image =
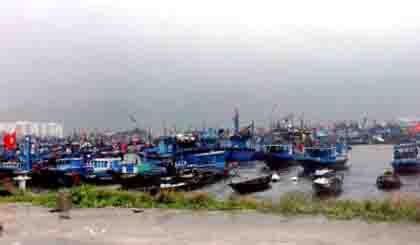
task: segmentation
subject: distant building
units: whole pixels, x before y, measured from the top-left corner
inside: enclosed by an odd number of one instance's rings
[[[420,118],[400,118],[397,120],[399,125],[401,126],[399,127],[406,128],[410,128],[416,126],[419,122],[420,124]]]
[[[53,122],[42,122],[20,121],[15,122],[0,122],[0,133],[9,132],[16,132],[17,137],[22,137],[26,135],[31,135],[43,138],[53,137],[62,138],[64,137],[64,129],[62,124]]]

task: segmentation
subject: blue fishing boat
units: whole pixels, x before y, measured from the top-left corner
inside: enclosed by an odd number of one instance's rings
[[[277,169],[287,167],[294,163],[294,156],[293,145],[291,144],[272,144],[274,145],[269,145],[265,146],[265,161],[267,165],[270,169]]]
[[[401,144],[394,146],[394,149],[393,160],[391,164],[395,171],[399,173],[419,173],[420,171],[420,160],[418,154],[419,152],[417,143],[403,143],[405,144]]]
[[[240,129],[239,122],[239,111],[236,107],[234,114],[233,120],[234,126],[234,131],[233,135],[229,135],[229,134],[225,137],[221,139],[220,144],[221,148],[225,151],[225,156],[227,161],[236,162],[249,162],[255,160],[256,154],[255,148],[253,147],[254,125],[254,121],[248,126]],[[221,133],[224,134],[224,132]]]
[[[157,160],[149,160],[142,158],[136,154],[126,154],[122,162],[118,166],[118,167],[113,169],[113,175],[116,181],[121,184],[125,188],[134,188],[156,186],[160,185],[160,177],[166,175],[167,173],[166,167],[160,165],[161,162]]]
[[[46,187],[57,187],[62,186],[69,187],[80,184],[83,177],[89,175],[93,170],[84,167],[84,162],[83,158],[77,157],[68,157],[49,161],[37,166],[34,170],[32,174],[33,179],[36,184]]]
[[[32,139],[30,136],[26,136],[23,143],[19,145],[20,147],[19,151],[6,152],[2,153],[7,156],[5,161],[0,161],[0,179],[7,178],[11,178],[20,175],[30,174],[32,172],[33,158],[33,154],[31,153],[32,143]]]
[[[212,168],[219,169],[223,169],[225,166],[225,151],[215,151],[208,147],[213,144],[208,143],[203,146],[198,140],[197,136],[189,135],[182,135],[180,134],[174,137],[161,137],[159,140],[158,147],[154,149],[148,149],[141,154],[143,160],[147,160],[149,162],[154,162],[156,165],[165,166],[171,169],[169,174],[173,175],[178,170],[182,170],[187,167],[190,168],[208,167],[211,165]],[[175,166],[169,165],[175,162]],[[175,169],[171,168],[175,167]]]
[[[225,152],[225,157],[227,161],[246,162],[252,161],[255,160],[256,155],[256,151],[251,146],[251,138],[247,136],[235,135],[233,135],[227,140],[222,141],[222,145],[221,146],[222,148]]]
[[[108,181],[112,182],[114,180],[113,177],[113,173],[114,171],[118,171],[120,168],[122,158],[115,158],[109,157],[111,158],[95,158],[86,162],[85,165],[86,168],[91,170],[88,175],[84,176],[87,180],[96,181]]]
[[[306,173],[312,173],[319,169],[325,169],[323,168],[338,170],[346,169],[350,166],[347,165],[348,159],[348,155],[343,153],[338,155],[336,147],[326,146],[316,146],[314,147],[305,147],[303,154],[296,155],[295,158],[303,167]]]
[[[212,152],[199,153],[190,155],[186,157],[184,161],[177,161],[176,164],[177,164],[179,168],[200,169],[204,169],[217,171],[218,173],[223,174],[225,173],[226,167],[225,152],[223,151],[210,151]]]

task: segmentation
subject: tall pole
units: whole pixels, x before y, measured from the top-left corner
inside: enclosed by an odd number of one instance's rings
[[[238,108],[235,108],[234,112],[234,116],[233,120],[234,124],[234,130],[235,134],[238,134],[239,132],[239,112]]]
[[[164,119],[162,123],[163,129],[163,136],[165,136],[166,138],[167,134],[166,122]]]
[[[274,104],[270,113],[269,118],[269,122],[270,126],[269,124],[270,129],[273,129],[274,128],[274,124],[273,117],[275,111],[278,105],[279,104]]]

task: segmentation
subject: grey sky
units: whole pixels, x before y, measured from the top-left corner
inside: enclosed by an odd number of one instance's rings
[[[51,120],[64,121],[66,128],[80,127],[99,128],[123,128],[131,126],[127,114],[134,113],[142,125],[160,128],[164,118],[168,125],[176,124],[185,127],[189,125],[200,126],[205,119],[208,126],[229,125],[234,107],[239,106],[243,120],[254,119],[260,123],[267,123],[273,104],[279,104],[275,115],[280,116],[291,112],[304,113],[309,120],[325,120],[359,118],[365,113],[374,118],[382,119],[403,116],[418,115],[420,82],[420,19],[418,3],[388,3],[384,1],[312,1],[275,1],[262,3],[258,1],[159,1],[106,1],[90,0],[56,1],[48,0],[28,1],[16,0],[3,3],[0,19],[0,84],[3,101],[0,105],[1,120]]]

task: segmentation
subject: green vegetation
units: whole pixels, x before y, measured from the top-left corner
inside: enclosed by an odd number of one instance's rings
[[[367,200],[363,201],[345,200],[321,200],[302,193],[289,193],[282,196],[279,202],[269,202],[261,201],[248,197],[235,197],[222,201],[218,200],[211,195],[206,193],[194,192],[190,193],[172,192],[162,192],[153,197],[147,193],[108,190],[98,188],[91,186],[81,186],[70,190],[72,194],[73,206],[80,208],[94,208],[113,207],[136,208],[165,208],[182,209],[205,210],[249,210],[286,215],[323,215],[330,218],[341,219],[352,219],[357,218],[369,221],[405,221],[420,222],[420,200],[413,198],[404,198],[380,200]],[[30,192],[20,192],[13,195],[4,197],[0,197],[0,202],[25,202],[52,208],[56,206],[56,201],[58,192],[51,192],[39,194],[35,194]]]

